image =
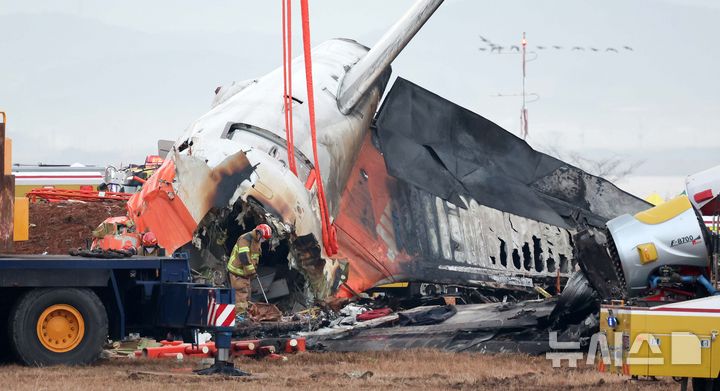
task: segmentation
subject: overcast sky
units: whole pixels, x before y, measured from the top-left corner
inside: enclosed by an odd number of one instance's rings
[[[530,144],[537,149],[600,159],[620,158],[640,165],[620,185],[641,196],[656,190],[665,196],[682,191],[684,176],[717,165],[720,148],[720,126],[716,117],[720,107],[720,84],[716,26],[720,16],[720,0],[621,0],[593,1],[569,0],[447,0],[393,64],[393,75],[403,77],[480,114],[517,134],[519,127],[520,97],[497,97],[521,92],[521,58],[515,54],[489,54],[479,35],[507,48],[518,43],[525,30],[530,46],[539,56],[527,65],[527,90],[541,97],[529,105]],[[234,81],[258,77],[281,65],[280,0],[190,1],[185,0],[135,1],[36,0],[31,2],[0,0],[0,109],[9,112],[9,134],[14,140],[14,161],[21,163],[81,163],[96,164],[139,162],[156,149],[157,139],[176,139],[190,122],[208,110],[215,87]],[[334,37],[352,38],[370,47],[411,4],[412,0],[310,0],[313,45]],[[296,29],[295,43],[300,43],[300,30]]]

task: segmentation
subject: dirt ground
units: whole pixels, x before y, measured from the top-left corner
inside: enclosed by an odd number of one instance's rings
[[[543,357],[532,357],[521,355],[492,355],[422,351],[403,352],[343,353],[305,353],[289,356],[287,361],[260,361],[241,359],[236,361],[236,366],[254,374],[250,377],[238,378],[202,377],[189,373],[193,369],[206,365],[196,361],[185,362],[134,360],[125,358],[106,360],[92,367],[77,367],[31,368],[14,365],[0,366],[0,384],[7,390],[52,390],[61,388],[66,391],[77,390],[220,390],[236,389],[251,390],[283,389],[312,390],[378,389],[397,388],[423,390],[547,390],[651,390],[655,391],[679,389],[679,385],[670,379],[650,380],[631,380],[627,377],[599,373],[593,367],[569,368],[552,368],[551,362]],[[373,374],[364,380],[347,375],[353,372],[361,373],[369,371]]]
[[[13,252],[17,254],[41,254],[45,251],[49,254],[67,254],[70,249],[86,246],[87,240],[91,240],[91,232],[103,221],[108,217],[126,215],[125,202],[96,202],[92,203],[70,202],[60,202],[54,203],[38,202],[30,205],[30,229],[29,240],[15,243]]]

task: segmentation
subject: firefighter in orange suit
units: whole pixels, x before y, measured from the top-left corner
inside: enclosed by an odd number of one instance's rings
[[[237,318],[241,321],[247,316],[248,302],[251,292],[251,281],[256,275],[256,267],[259,261],[261,253],[261,243],[266,240],[272,238],[272,231],[269,225],[265,224],[260,224],[255,229],[240,236],[232,250],[227,266],[230,282],[232,287],[235,291],[235,301]]]

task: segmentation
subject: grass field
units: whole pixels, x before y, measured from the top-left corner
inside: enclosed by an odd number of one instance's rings
[[[397,353],[384,352],[370,353],[305,353],[288,356],[288,361],[274,361],[242,359],[236,361],[236,366],[253,374],[249,377],[235,378],[202,377],[191,374],[191,370],[206,365],[196,361],[177,362],[122,359],[104,360],[92,367],[68,367],[36,368],[8,365],[0,367],[0,382],[3,390],[154,390],[227,390],[232,389],[255,390],[280,389],[316,390],[377,389],[398,388],[424,390],[448,389],[461,390],[581,390],[676,390],[680,387],[669,378],[656,381],[631,380],[627,377],[598,373],[593,367],[567,368],[552,368],[551,362],[543,357],[530,357],[522,355],[491,355],[421,351],[409,351]],[[347,375],[353,372],[362,373],[370,370],[374,374],[364,380]]]

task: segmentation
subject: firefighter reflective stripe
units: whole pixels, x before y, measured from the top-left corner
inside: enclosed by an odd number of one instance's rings
[[[238,276],[244,276],[245,274],[244,270],[241,268],[237,268],[232,265],[230,261],[229,263],[228,261],[227,268],[229,272]]]
[[[238,276],[243,277],[247,275],[251,275],[255,273],[255,269],[254,265],[251,264],[246,266],[239,267],[239,268],[234,266],[230,263],[228,263],[227,268],[229,272]]]
[[[238,247],[237,245],[233,248],[229,261],[229,265],[238,259],[239,254],[244,253],[249,253],[250,251],[249,247],[248,246]]]
[[[243,253],[250,252],[250,248],[248,246],[238,247],[237,245],[235,246],[234,246],[230,259],[231,261],[236,259],[238,255],[238,254]]]
[[[239,254],[251,252],[250,251],[249,247],[246,246],[240,247],[236,245],[233,249],[229,260],[227,266],[228,271],[234,274],[239,276],[243,276],[254,273],[255,269],[254,265],[245,265],[241,267],[237,267],[233,265],[234,261],[238,258]]]

